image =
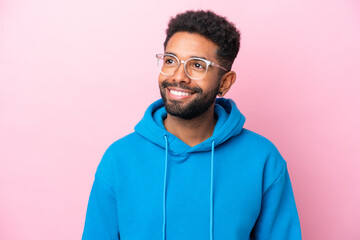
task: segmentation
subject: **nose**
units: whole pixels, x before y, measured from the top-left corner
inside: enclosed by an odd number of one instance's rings
[[[185,66],[184,61],[181,61],[179,66],[177,70],[175,72],[173,76],[173,81],[176,82],[190,83],[191,81],[191,79],[187,75],[185,71]]]

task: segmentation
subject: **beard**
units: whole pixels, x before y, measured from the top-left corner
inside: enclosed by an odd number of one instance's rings
[[[216,88],[208,92],[204,92],[201,88],[196,87],[192,88],[186,85],[175,83],[170,83],[165,81],[159,86],[162,99],[164,103],[165,108],[168,114],[184,119],[189,120],[199,116],[206,112],[214,102],[218,93],[220,86],[220,82]],[[167,100],[166,95],[167,87],[177,87],[192,91],[198,95],[196,98],[186,105],[182,107],[181,101],[173,100]]]

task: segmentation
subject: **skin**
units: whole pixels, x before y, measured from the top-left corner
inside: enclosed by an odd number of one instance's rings
[[[168,114],[164,121],[164,125],[166,129],[188,145],[192,147],[202,142],[212,136],[216,121],[214,114],[215,100],[210,107],[204,113],[197,117],[188,120]],[[221,65],[216,56],[217,45],[210,40],[201,35],[195,33],[181,32],[176,32],[170,39],[166,47],[165,52],[175,54],[181,60],[186,60],[191,57],[202,57]],[[210,91],[214,91],[220,82],[219,91],[223,97],[230,89],[236,79],[236,72],[230,71],[225,74],[219,80],[218,73],[219,69],[216,67],[209,67],[208,71],[202,79],[198,80],[192,80],[185,73],[183,64],[182,63],[173,76],[166,76],[160,73],[158,81],[161,91],[161,84],[165,81],[171,83],[175,83],[192,88],[201,88],[205,94]],[[198,96],[199,93],[180,87],[168,87],[163,89],[166,98],[170,105],[175,101],[181,107],[185,107]],[[170,93],[170,90],[183,91],[181,92],[193,93],[189,96],[177,96]]]

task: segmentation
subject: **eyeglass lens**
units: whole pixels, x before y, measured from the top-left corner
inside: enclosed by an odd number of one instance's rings
[[[187,75],[191,78],[195,79],[199,79],[203,77],[205,74],[207,70],[207,65],[205,61],[199,59],[195,59],[191,58],[187,60],[186,60],[184,64],[185,64],[185,71]],[[166,75],[170,75],[168,76],[175,74],[180,65],[178,59],[173,56],[165,55],[163,56],[158,58],[158,65],[162,74]]]

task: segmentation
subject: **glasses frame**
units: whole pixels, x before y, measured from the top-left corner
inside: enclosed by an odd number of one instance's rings
[[[166,76],[170,76],[174,75],[179,68],[180,66],[180,64],[184,64],[184,70],[187,76],[191,79],[195,80],[199,80],[203,78],[206,74],[208,70],[209,66],[217,67],[227,72],[231,71],[230,70],[206,59],[201,58],[197,57],[193,57],[189,58],[186,60],[181,60],[176,56],[174,54],[167,53],[163,54],[156,54],[157,62],[159,69],[160,67],[159,61],[162,59],[164,59],[165,56],[169,56],[173,57],[177,60],[178,64],[177,68],[176,69],[173,74],[166,74],[160,70],[160,73]],[[190,60],[200,60],[205,62],[206,64],[206,70],[203,76],[199,78],[195,78],[190,76],[187,71],[186,68],[186,63]]]

